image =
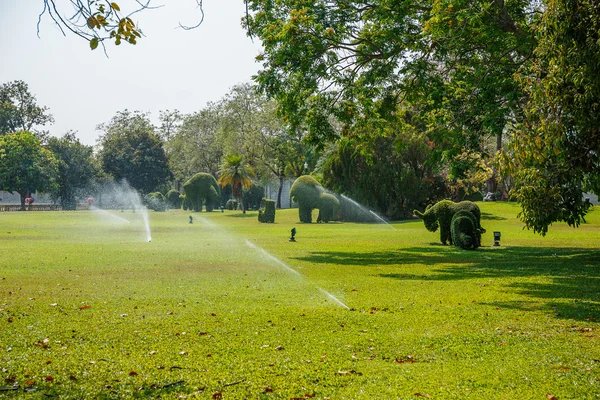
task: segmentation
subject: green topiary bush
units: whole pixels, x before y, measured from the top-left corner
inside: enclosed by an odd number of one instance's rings
[[[181,208],[183,199],[182,200],[181,194],[180,192],[174,189],[170,189],[167,193],[165,197],[166,203],[167,201],[167,206],[171,209],[177,209]]]
[[[235,200],[231,199],[226,202],[225,207],[228,210],[237,210],[238,206],[238,202]]]
[[[477,220],[473,213],[463,210],[455,213],[452,218],[451,225],[451,236],[453,245],[454,245],[462,249],[475,249],[479,247],[481,235],[477,226]]]
[[[166,211],[166,204],[164,196],[159,192],[148,193],[144,198],[144,203],[146,204],[147,208],[151,209],[155,211],[162,212]]]
[[[275,205],[275,201],[269,199],[263,198],[262,202],[262,206],[259,210],[258,217],[259,222],[266,223],[275,223],[275,211],[276,213]]]
[[[337,214],[340,205],[338,199],[334,196],[325,192],[324,188],[311,176],[300,176],[293,184],[290,191],[290,195],[293,201],[297,202],[299,207],[299,218],[302,223],[312,223],[312,210],[316,208],[319,209],[319,217],[317,222],[328,222],[337,219]]]
[[[470,201],[466,201],[455,203],[449,200],[443,200],[427,208],[424,214],[415,209],[413,212],[414,214],[422,219],[427,230],[434,232],[440,227],[440,240],[442,244],[452,244],[451,227],[452,218],[457,211],[468,211],[472,213],[476,220],[476,229],[480,234],[485,232],[480,223],[480,219],[481,213],[479,207],[474,203]]]
[[[196,211],[201,211],[204,203],[207,212],[213,211],[215,204],[218,204],[220,196],[220,189],[215,178],[211,174],[205,173],[197,173],[184,184],[185,197],[184,202],[184,209],[190,209]]]

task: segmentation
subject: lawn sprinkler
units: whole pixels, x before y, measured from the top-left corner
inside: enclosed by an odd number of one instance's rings
[[[497,231],[494,231],[494,246],[500,246],[500,244],[501,232]]]
[[[296,229],[295,227],[291,229],[291,237],[289,239],[290,242],[294,242],[296,241],[295,239]]]
[[[220,206],[220,209],[223,214],[224,211],[224,206]]]
[[[189,224],[193,224],[193,217],[191,214],[189,217]]]

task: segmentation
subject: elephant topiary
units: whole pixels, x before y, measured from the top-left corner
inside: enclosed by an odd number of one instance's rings
[[[451,236],[453,245],[454,245],[463,249],[477,249],[480,245],[481,237],[481,233],[479,229],[477,229],[477,220],[473,213],[465,210],[457,211],[452,218],[451,225]]]
[[[302,223],[312,223],[312,210],[316,208],[319,209],[319,216],[316,222],[328,222],[335,219],[340,205],[339,200],[334,196],[326,192],[320,184],[311,176],[300,176],[293,184],[290,191],[290,195],[293,201],[297,202],[299,207],[299,218]]]
[[[203,202],[206,206],[206,211],[208,212],[213,211],[215,204],[219,201],[220,195],[220,188],[215,178],[211,174],[205,173],[197,173],[184,184],[185,197],[184,200],[184,210],[191,209],[195,211],[202,211]]]
[[[480,225],[480,219],[481,213],[479,207],[474,203],[470,201],[463,201],[458,203],[448,200],[442,200],[432,206],[428,206],[424,214],[416,210],[412,211],[415,215],[422,219],[427,230],[434,232],[440,227],[440,240],[442,244],[446,245],[447,243],[452,244],[451,227],[452,217],[459,211],[468,211],[473,214],[476,221],[476,229],[479,234],[486,232]]]

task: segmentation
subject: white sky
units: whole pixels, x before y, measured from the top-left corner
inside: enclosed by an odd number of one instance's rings
[[[199,28],[189,31],[177,28],[178,24],[194,25],[201,19],[195,0],[153,0],[151,4],[165,6],[159,9],[142,11],[132,17],[145,35],[135,46],[123,43],[118,47],[107,43],[108,59],[100,47],[91,52],[87,41],[70,34],[64,37],[47,14],[40,25],[40,39],[35,32],[38,16],[43,9],[43,0],[0,0],[0,84],[15,80],[24,80],[40,105],[48,107],[55,120],[55,124],[44,127],[57,137],[71,129],[78,131],[77,136],[85,144],[95,144],[99,134],[95,128],[100,123],[109,121],[116,112],[123,109],[149,111],[154,122],[158,121],[159,110],[176,109],[188,113],[200,110],[210,101],[217,101],[236,84],[249,81],[260,67],[253,59],[260,51],[259,41],[248,38],[239,21],[245,14],[244,0],[204,0],[205,20]],[[67,0],[55,0],[67,16],[73,11]],[[130,0],[117,0],[123,11],[134,9]]]

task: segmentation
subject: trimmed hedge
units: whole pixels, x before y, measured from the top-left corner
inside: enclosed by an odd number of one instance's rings
[[[185,197],[184,202],[184,209],[191,209],[195,211],[201,211],[204,203],[207,212],[213,211],[215,204],[218,204],[220,196],[220,188],[215,178],[211,174],[205,173],[197,173],[184,184]]]
[[[339,200],[334,196],[325,192],[324,188],[312,177],[304,175],[296,179],[291,188],[290,193],[292,200],[298,203],[299,209],[299,218],[302,223],[312,223],[312,210],[316,208],[319,209],[319,216],[317,222],[328,222],[337,219],[337,215],[340,205]]]
[[[167,192],[165,199],[169,208],[173,209],[177,209],[181,208],[182,204],[182,200],[183,200],[180,192],[174,189],[172,189]]]
[[[238,202],[235,200],[231,199],[227,201],[225,205],[225,209],[230,210],[237,210],[238,206]]]
[[[258,221],[262,223],[275,223],[275,213],[276,211],[275,206],[275,202],[276,201],[264,198],[262,199],[263,206],[259,209],[258,216]]]
[[[477,228],[477,220],[473,213],[463,210],[455,213],[451,222],[451,236],[453,245],[454,245],[462,249],[477,249],[480,245],[481,234]]]
[[[164,196],[159,192],[148,193],[144,198],[144,202],[148,208],[158,212],[162,212],[166,211],[166,204]]]
[[[464,201],[457,203],[447,200],[443,200],[427,208],[424,214],[416,210],[412,211],[415,215],[422,219],[427,230],[434,232],[440,227],[440,240],[442,244],[452,244],[451,228],[452,218],[457,211],[468,211],[473,214],[476,220],[476,224],[475,228],[480,234],[486,231],[481,227],[480,222],[481,213],[478,205],[470,201]]]

